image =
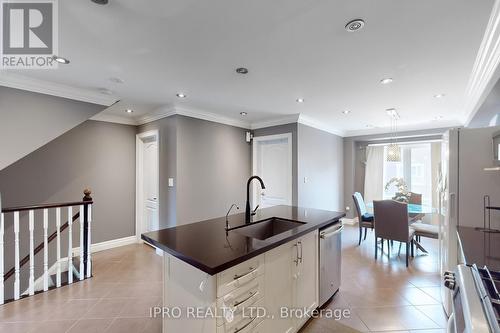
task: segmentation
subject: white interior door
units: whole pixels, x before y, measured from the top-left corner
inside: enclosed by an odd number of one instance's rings
[[[158,158],[158,144],[155,138],[153,141],[149,141],[143,142],[143,196],[142,194],[143,202],[143,232],[153,231],[159,229],[159,205],[158,200],[159,184],[158,173],[159,175]]]
[[[258,182],[254,182],[253,187],[253,199],[254,207],[259,204],[261,208],[277,205],[292,205],[292,137],[290,132],[286,134],[258,137],[254,137],[253,148],[253,174],[260,176],[263,180],[266,186],[266,190],[261,190]]]

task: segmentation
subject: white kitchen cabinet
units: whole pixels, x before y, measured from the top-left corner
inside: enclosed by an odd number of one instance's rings
[[[208,333],[295,333],[302,327],[308,318],[282,317],[280,309],[315,309],[318,305],[318,258],[318,231],[314,231],[212,276],[170,255],[165,255],[165,271],[164,306],[170,308],[180,307],[184,310],[188,307],[209,308],[220,315],[222,307],[228,307],[235,310],[232,320],[223,317],[199,319],[187,318],[163,318],[163,333],[183,332]],[[260,305],[266,309],[268,317],[264,318],[243,316],[243,310]]]
[[[264,324],[263,332],[293,332],[294,324],[292,318],[281,318],[280,311],[282,307],[293,308],[293,296],[295,267],[294,259],[297,257],[297,251],[296,242],[294,241],[282,245],[266,253],[265,252],[266,271],[265,280],[266,296],[267,294],[265,305],[269,317]]]
[[[298,239],[297,244],[299,252],[299,262],[295,267],[296,277],[294,280],[294,307],[311,311],[318,307],[319,291],[318,260],[318,232],[312,232]],[[297,330],[308,320],[308,316],[303,318],[296,318],[295,326]]]
[[[270,251],[265,254],[266,270],[265,280],[266,288],[266,307],[269,314],[274,316],[274,319],[266,321],[263,325],[265,328],[264,332],[272,333],[277,332],[290,333],[298,331],[308,319],[308,317],[297,318],[296,316],[281,318],[281,308],[299,310],[296,314],[305,310],[314,310],[318,305],[318,288],[319,284],[318,275],[318,232],[314,231],[302,237],[292,241]]]

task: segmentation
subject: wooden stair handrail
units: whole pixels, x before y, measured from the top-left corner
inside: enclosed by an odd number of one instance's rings
[[[44,204],[38,205],[24,206],[5,208],[2,209],[2,213],[9,213],[18,211],[19,212],[23,211],[36,210],[55,208],[60,208],[74,206],[86,205],[93,204],[93,200],[88,200],[90,201],[79,201],[75,202],[59,203]]]
[[[8,272],[4,274],[4,281],[5,281],[15,273],[15,267],[12,267]],[[44,249],[44,241],[37,246],[34,250],[33,256],[34,256],[38,253]],[[29,262],[30,256],[29,254],[23,258],[20,262],[19,264],[19,268],[23,267],[25,264]],[[56,230],[48,237],[48,241],[47,242],[49,243],[57,237],[57,230]],[[69,225],[69,221],[60,226],[60,232],[64,231]],[[78,212],[72,217],[72,222],[75,222],[80,216],[80,212]],[[85,203],[89,203],[88,201]],[[57,206],[55,207],[59,207],[61,206]]]

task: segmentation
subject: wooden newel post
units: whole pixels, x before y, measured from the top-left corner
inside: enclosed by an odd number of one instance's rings
[[[90,189],[84,189],[84,196],[82,200],[84,202],[90,202],[88,203],[84,203],[84,211],[83,222],[84,226],[83,245],[83,252],[84,274],[85,277],[91,277],[92,273],[91,274],[90,253],[90,244],[91,240],[90,238],[90,234],[91,208],[91,204],[92,200],[91,193],[92,193]]]

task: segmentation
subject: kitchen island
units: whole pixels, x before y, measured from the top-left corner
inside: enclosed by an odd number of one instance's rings
[[[260,210],[252,217],[250,225],[245,223],[244,214],[229,215],[227,222],[225,217],[208,220],[143,234],[141,238],[165,252],[164,267],[164,285],[163,332],[188,332],[192,333],[221,332],[243,333],[248,332],[296,332],[307,320],[311,311],[318,306],[319,257],[318,250],[318,230],[339,222],[345,213],[288,206],[277,206]],[[303,310],[304,314],[285,312],[295,310]],[[232,230],[226,232],[226,222]]]

